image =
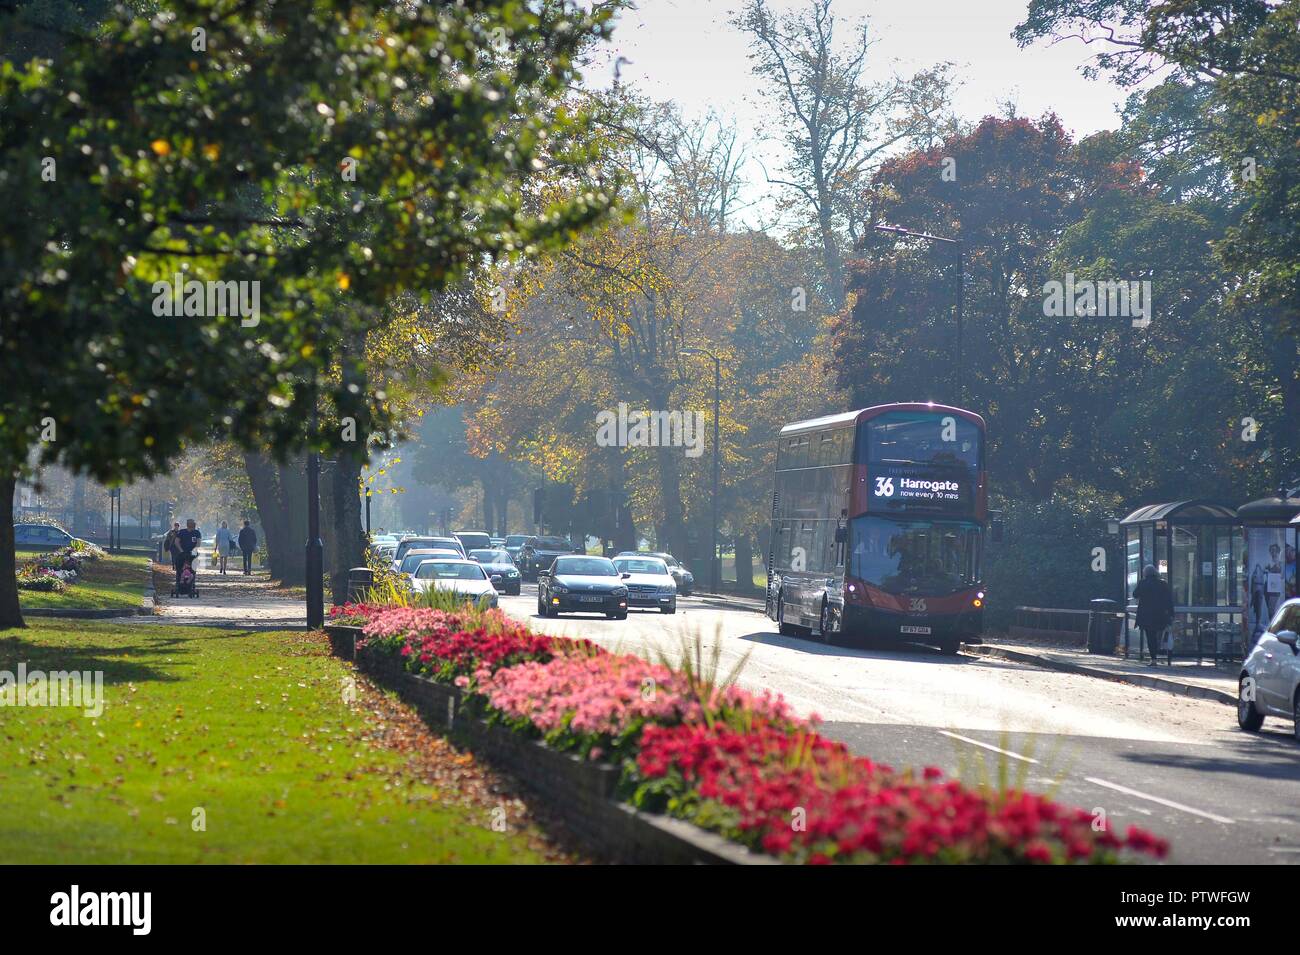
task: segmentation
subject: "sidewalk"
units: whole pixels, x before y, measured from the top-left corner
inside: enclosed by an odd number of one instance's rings
[[[1198,666],[1195,662],[1175,660],[1172,668],[1161,661],[1160,666],[1151,666],[1133,658],[1092,654],[1087,651],[987,641],[981,645],[967,645],[964,652],[1031,664],[1065,672],[1071,672],[1224,703],[1235,707],[1238,682],[1239,665],[1211,666]]]
[[[748,597],[732,594],[708,592],[696,589],[685,599],[694,598],[710,604],[726,608],[763,613],[765,607],[765,600],[761,597]]]
[[[170,597],[173,573],[170,569],[158,574],[157,600],[159,612],[151,616],[135,618],[140,622],[253,630],[304,629],[306,618],[304,600],[277,591],[265,570],[248,576],[230,568],[223,577],[208,563],[206,552],[201,552],[198,566],[197,597]]]

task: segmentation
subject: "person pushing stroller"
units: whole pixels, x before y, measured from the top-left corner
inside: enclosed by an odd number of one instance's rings
[[[176,579],[172,596],[193,591],[193,582],[196,575],[193,566],[195,557],[201,541],[201,534],[194,519],[188,519],[185,528],[176,532],[173,545],[175,555]]]

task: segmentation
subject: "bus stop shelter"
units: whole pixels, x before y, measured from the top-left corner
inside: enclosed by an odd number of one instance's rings
[[[1136,626],[1136,602],[1131,598],[1145,565],[1154,565],[1160,577],[1170,584],[1174,596],[1173,656],[1213,663],[1240,658],[1242,650],[1241,629],[1240,571],[1245,551],[1245,539],[1236,508],[1224,502],[1205,498],[1149,505],[1136,509],[1119,523],[1124,557],[1124,653],[1127,658],[1133,648],[1143,655],[1141,635]]]

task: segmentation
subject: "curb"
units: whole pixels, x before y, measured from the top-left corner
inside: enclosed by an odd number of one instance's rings
[[[40,617],[78,619],[103,619],[123,617],[131,617],[143,615],[152,615],[152,608],[135,607],[133,608],[104,608],[100,609],[80,608],[25,608],[21,610],[23,617]]]
[[[1174,694],[1209,700],[1235,707],[1238,701],[1234,695],[1210,688],[1142,674],[1126,674],[1052,659],[1026,652],[1011,650],[994,646],[974,646],[964,645],[965,652],[974,654],[1036,665],[1044,668],[1102,679],[1120,683],[1127,683]]]

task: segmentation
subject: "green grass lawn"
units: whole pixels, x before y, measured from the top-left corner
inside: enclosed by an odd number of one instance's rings
[[[79,623],[38,620],[25,630],[0,632],[0,669],[15,673],[21,660],[31,669],[103,671],[105,706],[97,719],[71,707],[0,707],[0,845],[9,863],[353,863],[542,862],[526,831],[493,831],[490,810],[458,802],[413,771],[400,749],[376,741],[376,720],[369,708],[343,700],[351,669],[328,654],[319,638],[300,633],[251,633],[147,624]],[[206,831],[193,830],[196,808],[206,814]]]
[[[62,593],[39,592],[19,590],[20,605],[24,608],[42,608],[129,609],[138,607],[141,603],[148,573],[148,560],[142,556],[124,555],[111,555],[95,561],[83,562],[84,573]],[[19,549],[16,556],[20,563],[38,555],[41,551]]]

